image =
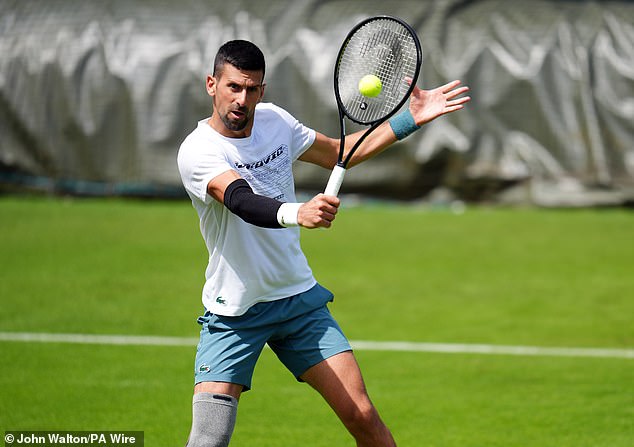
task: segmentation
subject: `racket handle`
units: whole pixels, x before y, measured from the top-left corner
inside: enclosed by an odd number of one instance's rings
[[[328,195],[337,196],[343,181],[346,172],[346,168],[336,165],[333,170],[331,174],[325,190],[324,194]]]

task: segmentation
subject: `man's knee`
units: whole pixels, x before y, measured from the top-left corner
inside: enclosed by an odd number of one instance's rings
[[[351,427],[357,427],[366,430],[376,426],[377,425],[383,425],[377,411],[373,405],[368,402],[363,403],[350,405],[341,415],[341,417],[345,425]]]
[[[187,443],[187,447],[224,447],[228,446],[235,426],[238,400],[230,395],[211,393],[196,393],[193,398],[193,414],[192,427],[189,439]]]

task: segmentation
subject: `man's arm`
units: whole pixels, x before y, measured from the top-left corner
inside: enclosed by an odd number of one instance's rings
[[[340,202],[336,197],[319,194],[309,201],[301,204],[285,204],[274,199],[256,194],[252,190],[236,171],[229,170],[211,179],[207,186],[207,193],[217,201],[223,204],[231,211],[247,222],[263,227],[272,228],[280,228],[284,226],[284,217],[286,216],[288,222],[308,228],[330,227],[336,215]]]
[[[465,86],[460,86],[461,82],[457,80],[431,90],[425,90],[415,87],[410,97],[409,106],[409,112],[416,126],[421,126],[440,116],[462,109],[465,103],[471,99],[467,96],[458,97],[470,89]],[[397,137],[389,121],[382,124],[373,132],[369,135],[353,155],[347,167],[352,167],[378,154],[397,141]],[[340,141],[326,136],[318,132],[312,146],[300,156],[300,160],[318,165],[331,170],[336,165],[339,149]],[[348,152],[366,131],[362,130],[346,136],[345,141],[345,147]]]
[[[207,193],[244,220],[259,226],[282,227],[285,221],[308,228],[330,227],[336,215],[340,202],[337,197],[319,194],[309,201],[301,204],[285,204],[270,198],[255,194],[236,171],[229,170],[213,178],[207,185]],[[460,87],[460,81],[454,81],[432,90],[421,90],[416,86],[410,97],[409,112],[415,125],[420,126],[442,115],[462,109],[464,104],[470,100],[469,96],[457,97],[468,91],[468,87]],[[378,154],[398,139],[389,121],[379,126],[373,133],[369,135],[353,156],[348,166],[351,167]],[[313,163],[331,170],[337,162],[339,148],[339,140],[328,137],[318,132],[314,141],[310,148],[301,155],[300,160]],[[365,131],[361,130],[346,137],[345,148],[349,151]],[[227,197],[228,192],[232,197]]]

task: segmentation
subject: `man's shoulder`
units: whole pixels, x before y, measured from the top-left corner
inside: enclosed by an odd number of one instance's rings
[[[210,142],[222,144],[221,143],[225,140],[207,124],[207,119],[199,121],[194,129],[186,136],[181,144],[181,149],[200,146],[208,147]]]
[[[229,145],[226,141],[215,132],[211,127],[206,124],[206,120],[200,120],[198,124],[184,139],[178,149],[177,159],[179,164],[192,162],[200,159],[201,156],[221,156]]]
[[[257,111],[266,112],[271,112],[275,113],[279,111],[283,111],[285,110],[281,107],[273,103],[269,102],[261,102],[256,105],[256,109]]]
[[[287,122],[295,118],[287,111],[283,108],[273,103],[268,102],[265,102],[257,104],[256,109],[256,119],[281,119]]]

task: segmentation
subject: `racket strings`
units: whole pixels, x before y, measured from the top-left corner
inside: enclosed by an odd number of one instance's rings
[[[419,56],[414,35],[398,21],[386,19],[372,21],[361,27],[350,37],[341,54],[337,65],[339,94],[346,113],[352,120],[364,124],[379,120],[393,111],[408,93],[409,87],[405,80],[415,77]],[[363,96],[358,89],[358,81],[367,74],[376,75],[382,82],[382,92],[374,98]]]

